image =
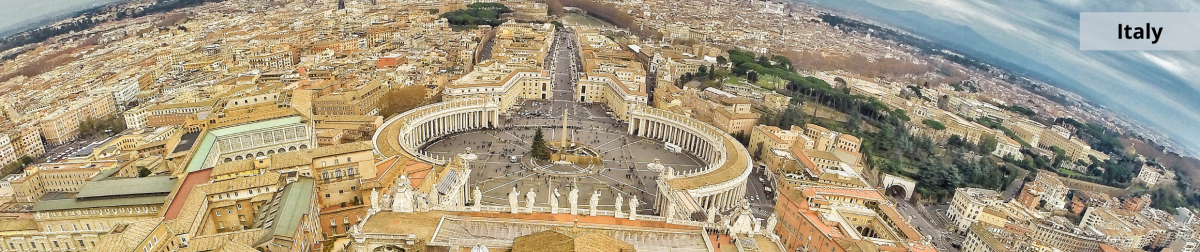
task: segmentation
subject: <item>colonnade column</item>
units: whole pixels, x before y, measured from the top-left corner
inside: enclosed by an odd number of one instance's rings
[[[639,120],[639,135],[645,137],[647,134],[646,130],[647,130],[646,124],[647,126],[647,120],[644,118],[643,118]]]

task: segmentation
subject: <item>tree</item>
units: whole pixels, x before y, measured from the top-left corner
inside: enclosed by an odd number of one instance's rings
[[[835,82],[836,82],[841,86],[846,87],[844,86],[848,86],[847,82],[842,78],[840,77],[835,77]]]
[[[717,63],[720,65],[724,65],[726,64],[728,60],[723,56],[717,56]]]
[[[33,163],[34,159],[28,156],[22,156],[19,160],[22,165],[28,165]]]
[[[934,129],[935,130],[944,130],[946,127],[941,123],[935,120],[931,119],[925,119],[921,122],[925,125]]]
[[[981,155],[987,155],[993,152],[997,149],[998,143],[997,137],[991,134],[987,134],[981,139],[978,147]]]
[[[911,120],[911,118],[910,117],[906,115],[906,111],[898,108],[899,109],[894,110],[893,113],[896,117],[902,121],[906,122]]]
[[[152,171],[145,167],[141,167],[138,171],[138,177],[146,177],[152,174]]]
[[[1055,153],[1055,156],[1051,165],[1051,167],[1059,167],[1063,161],[1067,159],[1065,152],[1066,151],[1062,149],[1057,146],[1051,146],[1051,150]]]
[[[780,113],[778,117],[778,122],[777,126],[783,129],[790,129],[794,125],[801,126],[804,124],[805,116],[803,109],[799,106],[790,106]]]
[[[547,0],[546,2],[548,14],[554,16],[562,16],[565,12],[563,5],[559,0]]]
[[[380,115],[386,117],[390,117],[417,107],[423,104],[427,91],[423,85],[411,85],[401,88],[389,90],[379,101]]]
[[[757,83],[758,81],[758,73],[753,71],[749,71],[746,76],[747,80],[751,83]]]
[[[531,148],[531,153],[533,157],[542,160],[549,160],[551,154],[544,138],[544,135],[540,127],[535,133]]]

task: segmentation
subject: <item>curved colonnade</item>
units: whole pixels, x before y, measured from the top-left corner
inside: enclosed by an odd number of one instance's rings
[[[375,153],[386,156],[399,155],[438,165],[444,165],[450,159],[432,156],[422,151],[420,147],[432,140],[451,134],[473,130],[494,127],[499,124],[499,104],[484,98],[466,98],[426,105],[407,111],[391,118],[375,131],[372,141],[375,146]]]
[[[720,210],[727,210],[740,204],[745,193],[745,183],[752,169],[748,151],[731,136],[713,126],[696,119],[643,105],[634,105],[629,112],[628,134],[675,144],[704,161],[706,165],[698,171],[680,172],[660,177],[659,198],[656,208],[670,204],[681,204],[682,210],[694,211],[714,208]],[[422,151],[420,147],[436,139],[456,133],[499,126],[500,104],[483,98],[468,98],[426,105],[389,118],[375,133],[372,140],[377,154],[385,156],[400,155],[443,166],[449,159],[432,156]],[[681,198],[679,194],[672,192],[686,192],[687,199]],[[690,202],[666,202],[679,200]],[[667,198],[662,196],[666,194],[673,194]]]
[[[676,204],[680,209],[688,212],[703,211],[711,208],[722,211],[738,206],[744,198],[747,180],[752,170],[752,164],[747,149],[739,143],[730,135],[703,121],[664,110],[645,106],[638,106],[630,111],[629,134],[650,138],[678,145],[683,149],[704,160],[708,164],[700,170],[686,173],[672,174],[664,181],[660,179],[659,195],[656,207],[662,212],[667,204]],[[681,198],[679,194],[671,194],[677,190],[686,192],[690,199]],[[666,202],[671,201],[688,201],[686,202]]]

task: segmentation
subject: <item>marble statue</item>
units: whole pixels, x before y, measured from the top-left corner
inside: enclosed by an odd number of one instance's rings
[[[597,214],[597,208],[599,201],[600,194],[599,190],[594,190],[590,197],[589,202],[590,206],[589,211],[589,215],[592,216],[596,216]]]
[[[370,196],[371,211],[378,211],[380,207],[379,203],[379,192],[374,188],[373,187]]]
[[[509,203],[510,213],[515,214],[519,211],[518,210],[517,205],[518,205],[517,200],[519,193],[516,188],[515,186],[508,195],[508,199]]]
[[[531,190],[526,193],[526,211],[529,213],[533,213],[533,209],[536,197],[536,193],[532,190]]]
[[[420,194],[417,200],[418,208],[417,206],[418,210],[423,211],[428,211],[429,205],[428,199],[424,194]]]
[[[437,190],[430,190],[426,196],[427,204],[426,208],[423,208],[422,211],[429,211],[431,206],[437,206],[441,204],[439,194],[435,191]]]
[[[614,213],[614,217],[620,218],[623,216],[622,211],[622,206],[624,199],[622,194],[618,192],[615,201]]]
[[[389,209],[393,209],[391,208],[392,204],[392,201],[391,194],[385,193],[383,194],[382,195],[381,206],[386,207],[388,207]]]
[[[664,175],[664,179],[673,179],[675,175],[675,173],[673,167],[667,167],[665,177]]]
[[[473,210],[476,211],[480,211],[481,209],[481,201],[482,193],[479,188],[480,187],[476,186],[473,191]]]
[[[772,232],[775,228],[778,222],[777,217],[774,212],[768,217],[767,221],[766,228],[765,226],[767,232]]]
[[[664,218],[669,219],[673,217],[675,217],[676,210],[676,206],[674,202],[668,202],[665,211],[663,211],[663,216]]]
[[[636,209],[639,204],[639,202],[637,199],[636,195],[631,197],[629,204],[629,220],[635,220],[637,213],[636,214],[637,209]]]
[[[568,194],[568,199],[570,207],[570,211],[571,215],[578,215],[578,201],[579,191],[577,187],[572,187],[571,191]]]
[[[550,211],[553,215],[558,213],[559,201],[560,193],[559,193],[557,188],[554,188],[552,192],[550,193],[549,194]]]
[[[402,175],[397,182],[392,208],[396,212],[403,212],[410,213],[415,211],[414,206],[415,206],[414,201],[415,197],[411,189],[411,184],[406,176]]]

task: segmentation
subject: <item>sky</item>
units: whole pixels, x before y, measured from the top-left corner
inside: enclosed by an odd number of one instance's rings
[[[85,9],[93,6],[97,6],[118,1],[119,0],[0,0],[0,6],[6,6],[0,9],[0,35],[7,35],[13,32],[12,29],[16,28],[24,22],[31,21],[38,21],[42,19],[56,15]]]
[[[1080,95],[1170,136],[1173,141],[1195,153],[1200,151],[1200,99],[1200,51],[1080,51],[1078,42],[1079,12],[1200,12],[1200,1],[1166,0],[1127,1],[1123,0],[1010,0],[996,1],[974,0],[797,0],[862,17],[903,29],[936,41],[947,41],[956,50],[964,50],[969,55],[1000,60],[1010,64],[1024,66],[1025,70],[1044,76],[1041,80]]]

